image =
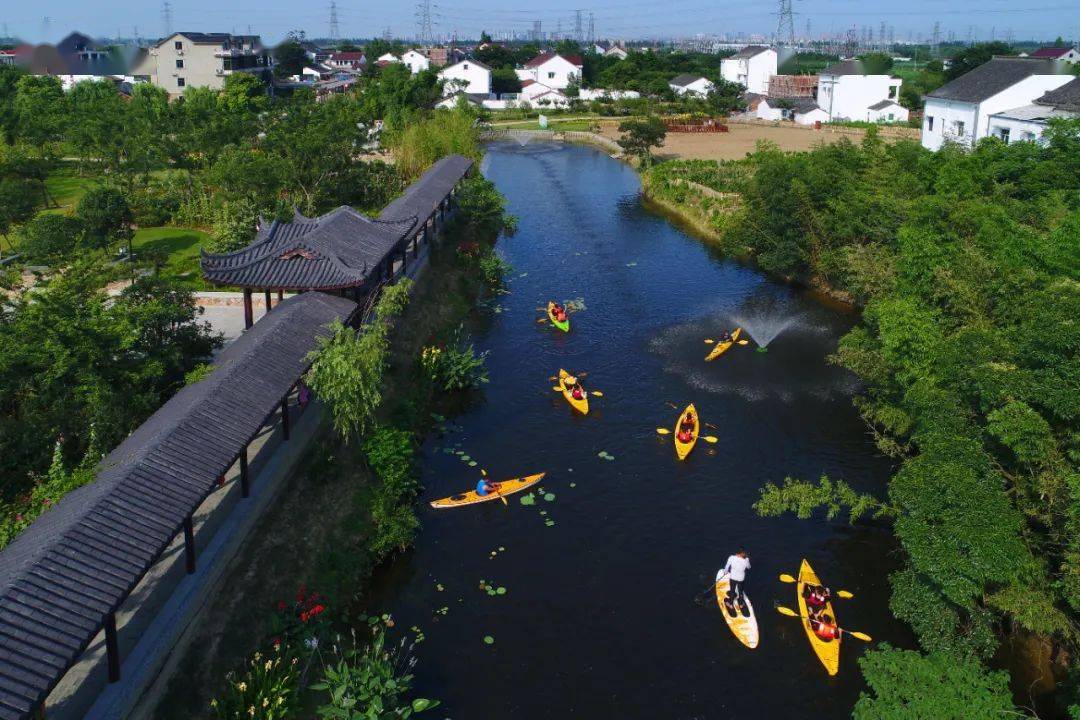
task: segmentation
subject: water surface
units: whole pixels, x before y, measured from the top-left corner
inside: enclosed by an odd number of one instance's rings
[[[544,143],[501,143],[490,146],[482,171],[502,190],[519,222],[517,236],[500,240],[499,250],[514,267],[510,291],[478,320],[472,334],[479,349],[488,350],[491,381],[477,405],[453,419],[451,433],[429,437],[423,448],[423,526],[415,550],[392,565],[378,579],[373,605],[394,613],[400,627],[419,625],[427,636],[417,653],[416,690],[443,703],[433,716],[456,718],[846,718],[863,685],[855,662],[866,648],[855,639],[844,643],[840,674],[830,679],[812,652],[799,622],[775,613],[774,604],[795,605],[793,586],[780,584],[778,573],[794,573],[805,555],[831,587],[850,589],[857,597],[837,607],[842,626],[905,645],[911,641],[888,612],[887,572],[894,564],[887,532],[837,521],[758,518],[751,508],[764,482],[828,475],[879,491],[890,473],[850,404],[856,381],[825,359],[855,320],[744,264],[726,260],[642,206],[638,177],[630,168],[593,149]],[[762,625],[760,647],[751,652],[735,642],[714,602],[693,603],[726,558],[740,544],[751,552],[750,594]],[[524,507],[517,497],[467,509],[435,512],[426,502],[474,486],[477,472],[452,451],[462,450],[497,478],[546,471],[543,488],[556,499]],[[684,464],[654,428],[671,426],[687,402],[694,402],[719,442],[699,445]],[[739,346],[707,365],[704,339],[745,320],[762,339],[779,329],[766,354]],[[588,373],[585,386],[603,391],[588,417],[576,416],[548,380],[560,367]],[[567,335],[535,322],[548,298],[584,300]],[[478,588],[481,578],[507,590],[494,598]]]

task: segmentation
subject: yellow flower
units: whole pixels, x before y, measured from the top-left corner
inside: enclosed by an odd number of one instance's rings
[[[269,699],[264,697],[262,704],[263,709],[264,708],[269,706]]]
[[[246,691],[247,687],[246,683],[244,682],[239,682],[236,687],[241,692],[242,692]]]
[[[298,661],[298,658],[294,657],[291,662],[292,665],[296,665]]]
[[[210,703],[211,708],[215,708],[219,705],[216,699],[212,699]]]
[[[264,670],[268,671],[273,667],[273,663],[271,660],[267,660],[267,661],[264,666]]]
[[[251,705],[248,710],[248,714],[254,717],[256,710],[254,705]]]
[[[278,696],[275,704],[279,706],[283,704],[285,700],[283,696]]]
[[[261,659],[261,654],[262,653],[256,652],[253,659],[257,661]]]

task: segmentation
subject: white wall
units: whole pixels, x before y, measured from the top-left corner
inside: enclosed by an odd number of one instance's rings
[[[556,55],[541,65],[536,67],[523,68],[516,71],[519,79],[532,79],[551,88],[561,90],[566,88],[575,80],[580,80],[581,69],[560,56]]]
[[[748,91],[762,95],[767,94],[769,79],[777,73],[778,63],[777,53],[773,49],[768,49],[748,59],[742,59],[726,58],[721,61],[721,75],[725,80],[743,85]]]
[[[446,81],[446,91],[450,92],[450,83],[453,81],[464,81],[464,86],[459,88],[470,94],[491,94],[491,72],[486,67],[482,66],[471,60],[465,60],[447,67],[439,72],[439,77]]]
[[[901,80],[887,75],[821,75],[819,79],[817,103],[829,116],[831,120],[862,120],[866,118],[869,106],[886,99],[898,100]]]
[[[866,120],[870,122],[906,122],[909,118],[909,110],[897,104],[891,104],[880,110],[868,109]]]
[[[756,117],[763,120],[772,121],[778,121],[782,119],[782,110],[778,108],[771,108],[766,101],[762,100],[758,105],[756,111]]]
[[[429,59],[420,53],[414,50],[410,50],[402,56],[402,62],[410,68],[411,73],[415,75],[422,71],[426,70],[430,67],[430,63]]]
[[[704,78],[702,78],[686,86],[680,86],[673,83],[669,83],[669,87],[678,95],[690,94],[695,95],[704,96],[713,90],[715,84]]]
[[[803,125],[812,125],[818,122],[824,123],[829,121],[828,114],[820,108],[816,108],[805,113],[795,113],[793,119],[796,124]]]
[[[1047,125],[1043,122],[994,116],[989,119],[988,132],[989,136],[1001,137],[1001,129],[1008,129],[1008,143],[1027,141],[1039,141]]]
[[[1029,104],[1042,95],[1071,81],[1074,75],[1033,75],[990,97],[977,104],[931,98],[927,98],[923,121],[922,144],[929,149],[937,151],[947,139],[970,146],[988,134],[990,115]],[[929,129],[929,117],[935,118],[933,131]],[[964,122],[963,131],[959,131],[957,122]]]

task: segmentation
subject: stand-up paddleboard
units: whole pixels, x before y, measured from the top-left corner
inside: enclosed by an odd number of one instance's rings
[[[744,593],[740,602],[736,602],[733,613],[725,602],[730,586],[729,580],[726,572],[722,568],[717,575],[715,586],[717,601],[728,626],[736,637],[748,648],[753,649],[757,647],[759,640],[759,631],[756,616],[748,596]]]
[[[485,495],[480,495],[474,490],[430,502],[431,507],[438,509],[443,509],[459,507],[495,500],[524,490],[538,483],[544,477],[546,473],[540,473],[532,475],[505,480],[494,484],[497,489]]]

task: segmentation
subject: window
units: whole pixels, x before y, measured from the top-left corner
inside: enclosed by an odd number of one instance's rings
[[[184,68],[184,60],[182,59],[176,59],[175,64],[176,68],[180,69]]]
[[[468,63],[464,63],[463,66],[463,70],[469,70],[469,66]]]
[[[954,126],[956,135],[961,136],[965,135],[965,121],[955,121]]]
[[[1010,139],[1010,129],[1006,127],[1001,127],[997,129],[997,136],[1006,144],[1008,144]]]
[[[550,79],[554,79],[556,74],[554,73],[556,72],[549,72],[548,71],[547,76]]]
[[[177,87],[184,87],[185,85],[185,79],[182,77],[178,77],[177,80]]]
[[[174,45],[174,49],[177,50],[183,50],[183,42],[181,41],[175,41]]]
[[[934,129],[934,116],[927,116],[927,128],[928,132],[932,132]]]

